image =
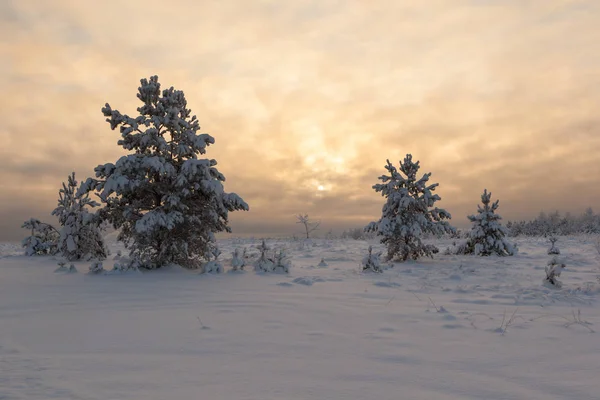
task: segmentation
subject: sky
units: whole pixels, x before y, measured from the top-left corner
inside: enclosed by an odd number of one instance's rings
[[[225,191],[237,193],[250,204],[250,211],[229,214],[234,235],[276,235],[300,233],[295,216],[302,213],[321,221],[321,234],[362,226],[380,217],[384,199],[373,190],[388,158],[396,165],[409,153],[421,163],[421,172],[432,172],[431,182],[439,183],[440,206],[450,211],[455,226],[468,226],[467,215],[475,213],[484,187],[500,202],[499,213],[507,220],[535,217],[541,210],[580,213],[589,206],[600,212],[600,0],[573,0],[278,0],[62,1],[0,0],[0,85],[4,94],[0,98],[0,240],[19,240],[27,233],[19,227],[29,216],[51,221],[60,186],[72,170],[80,180],[93,175],[96,165],[115,161],[126,153],[116,144],[120,133],[111,130],[100,110],[106,103],[129,115],[136,115],[138,80],[157,74],[164,89],[172,86],[185,92],[189,107],[198,118],[203,131],[216,139],[205,155],[218,161],[218,169],[226,176]]]

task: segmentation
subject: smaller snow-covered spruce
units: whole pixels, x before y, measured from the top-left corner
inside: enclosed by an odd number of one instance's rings
[[[491,194],[486,188],[481,196],[482,205],[478,205],[478,214],[467,216],[473,225],[466,243],[459,245],[456,252],[458,254],[472,254],[480,256],[488,256],[492,255],[509,256],[516,254],[517,250],[516,245],[507,241],[508,231],[499,221],[503,218],[495,212],[499,205],[499,199],[491,204]]]
[[[260,252],[259,258],[255,261],[254,266],[255,271],[260,272],[271,272],[273,268],[273,261],[268,257],[267,252],[271,249],[267,245],[265,240],[263,239],[261,244],[257,248]]]
[[[34,218],[31,218],[23,223],[22,228],[30,230],[30,236],[26,237],[22,242],[22,245],[25,249],[25,255],[29,256],[40,255],[56,255],[58,252],[58,241],[60,237],[60,233],[51,225]]]
[[[221,254],[221,250],[217,247],[213,245],[210,251],[211,256],[212,255],[213,259],[208,259],[207,263],[203,267],[203,273],[223,273],[223,265],[219,262],[218,258]]]
[[[548,238],[551,244],[550,248],[548,250],[547,254],[550,255],[557,255],[561,254],[559,248],[556,246],[557,238],[558,237],[552,236]]]
[[[399,171],[388,159],[385,168],[389,174],[380,176],[382,183],[374,185],[373,189],[386,198],[379,221],[371,223],[364,229],[368,232],[375,232],[378,236],[382,236],[381,242],[387,246],[387,258],[389,262],[395,258],[405,262],[409,258],[416,259],[422,256],[431,257],[440,250],[435,246],[423,243],[421,239],[426,234],[440,235],[454,232],[454,228],[445,220],[449,220],[452,216],[445,210],[433,206],[441,198],[433,192],[439,184],[429,184],[431,173],[426,173],[420,178],[416,177],[420,167],[419,161],[414,162],[411,154],[407,154],[403,162],[401,160]]]
[[[234,271],[243,270],[246,264],[247,253],[247,249],[240,250],[240,248],[235,248],[233,253],[232,254],[232,259],[231,264],[233,272]]]
[[[121,138],[117,143],[130,153],[111,163],[95,167],[96,178],[87,180],[80,191],[96,190],[103,205],[99,212],[100,217],[120,231],[118,239],[124,243],[130,252],[129,256],[142,268],[153,269],[174,263],[190,269],[202,268],[203,260],[209,259],[211,246],[216,241],[215,234],[219,232],[231,232],[228,222],[229,212],[249,209],[248,205],[236,193],[224,193],[223,183],[226,177],[216,169],[216,160],[199,158],[215,140],[210,134],[199,133],[200,127],[197,117],[188,109],[184,93],[171,87],[162,91],[157,76],[142,80],[137,95],[141,103],[136,118],[125,115],[106,104],[102,111],[112,130],[119,129]]]
[[[363,259],[361,264],[363,271],[383,272],[380,259],[381,252],[377,253],[373,253],[373,249],[371,245],[368,248],[368,253]]]
[[[566,267],[564,263],[560,262],[557,257],[553,257],[548,263],[549,264],[545,267],[546,277],[543,283],[548,284],[554,286],[552,287],[561,288],[563,283],[556,278],[560,277],[562,270]]]
[[[63,183],[59,193],[58,205],[52,212],[58,219],[61,226],[60,235],[58,242],[58,249],[62,256],[70,261],[95,258],[101,260],[106,259],[108,251],[103,239],[99,225],[99,220],[94,213],[90,213],[88,209],[101,205],[90,199],[89,192],[77,191],[77,184],[74,171],[68,178],[67,183]]]

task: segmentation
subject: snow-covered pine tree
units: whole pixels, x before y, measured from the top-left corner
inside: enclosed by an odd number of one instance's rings
[[[144,268],[157,268],[174,262],[188,268],[200,268],[202,264],[201,258],[209,257],[211,246],[215,241],[215,232],[231,231],[228,225],[228,212],[238,210],[249,210],[248,206],[237,194],[224,192],[223,185],[225,178],[217,169],[215,159],[198,159],[215,140],[211,135],[198,133],[200,126],[196,116],[192,116],[183,92],[172,87],[161,92],[157,75],[148,80],[142,78],[137,97],[143,104],[137,109],[139,116],[133,118],[114,110],[107,104],[102,110],[113,130],[119,127],[122,138],[117,143],[131,153],[122,157],[114,164],[110,163],[96,167],[96,179],[87,179],[86,188],[97,190],[104,205],[99,214],[120,231],[119,237],[130,251],[130,258]]]
[[[63,183],[59,193],[58,206],[52,212],[58,219],[61,226],[60,235],[58,242],[58,249],[62,256],[70,261],[86,258],[94,258],[100,260],[107,258],[108,251],[103,239],[97,216],[88,210],[101,205],[89,197],[89,192],[77,190],[78,183],[73,172],[68,178],[67,183]]]
[[[26,237],[22,242],[22,245],[25,249],[25,253],[27,256],[40,255],[55,255],[58,251],[58,245],[57,245],[60,235],[58,231],[51,225],[34,218],[31,218],[22,224],[22,228],[30,230],[30,236]]]
[[[445,220],[451,218],[450,212],[434,207],[434,203],[440,199],[439,195],[433,193],[438,184],[427,184],[432,173],[426,173],[418,180],[417,174],[420,167],[419,161],[413,162],[411,154],[407,154],[404,160],[400,162],[400,173],[388,159],[385,167],[389,174],[380,176],[381,183],[373,186],[374,191],[381,193],[387,200],[382,210],[382,216],[379,221],[371,223],[364,229],[368,232],[375,232],[378,236],[382,236],[381,242],[387,246],[387,259],[391,260],[396,257],[404,262],[409,258],[416,259],[422,256],[430,257],[439,251],[434,245],[424,244],[421,240],[422,235],[428,233],[437,235],[454,232],[454,228]]]
[[[491,193],[484,189],[484,193],[481,196],[482,205],[478,205],[478,214],[467,216],[473,225],[466,243],[461,252],[465,254],[472,254],[480,256],[498,255],[502,256],[513,255],[517,253],[517,248],[515,244],[511,243],[507,240],[508,230],[499,221],[503,218],[495,212],[499,205],[499,199],[491,204]]]

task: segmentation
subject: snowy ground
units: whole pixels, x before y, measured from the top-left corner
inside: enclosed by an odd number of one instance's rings
[[[567,265],[562,277],[563,288],[559,290],[542,287],[547,246],[545,239],[518,240],[520,252],[516,257],[498,258],[438,255],[434,258],[400,264],[382,274],[360,273],[358,262],[366,254],[367,242],[348,240],[315,240],[312,244],[290,241],[277,242],[291,251],[293,266],[289,275],[262,275],[254,272],[202,275],[176,268],[141,274],[92,276],[85,273],[88,263],[77,263],[78,274],[55,274],[56,261],[49,257],[29,258],[17,255],[21,251],[9,245],[0,245],[0,399],[194,399],[227,400],[250,399],[437,399],[600,399],[600,288],[600,257],[593,245],[597,238],[561,238],[558,243]],[[228,256],[234,247],[257,245],[259,241],[222,241],[223,255]],[[328,266],[317,267],[323,257]],[[225,268],[229,269],[229,257],[224,257]]]

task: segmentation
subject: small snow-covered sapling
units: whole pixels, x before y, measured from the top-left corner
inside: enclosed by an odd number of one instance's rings
[[[362,267],[363,271],[369,270],[375,272],[382,272],[381,262],[380,260],[381,252],[377,253],[373,253],[373,249],[370,245],[368,249],[368,254],[363,258],[362,263]]]
[[[233,258],[231,263],[233,272],[234,271],[241,270],[243,270],[245,265],[245,260],[247,256],[247,250],[245,247],[242,252],[239,248],[235,248],[234,252],[232,254]]]
[[[551,243],[551,245],[547,252],[548,255],[559,255],[560,253],[560,251],[558,247],[556,246],[557,238],[553,236],[552,235],[549,239],[549,240]]]
[[[280,249],[280,250],[275,252],[274,262],[273,269],[274,272],[279,271],[283,272],[288,273],[291,266],[291,262],[287,256],[287,255],[284,249]]]
[[[218,260],[219,255],[220,257],[221,251],[218,247],[214,246],[211,250],[210,252],[214,258],[214,260],[210,260],[209,256],[207,256],[208,260],[206,264],[204,265],[203,272],[206,273],[219,273],[223,272],[223,267],[222,265]]]
[[[103,272],[104,272],[103,265],[104,264],[100,261],[97,260],[92,262],[89,268],[89,274],[99,274]]]
[[[104,272],[107,274],[115,274],[130,273],[130,272],[137,273],[141,273],[140,268],[142,264],[137,260],[132,260],[128,258],[124,258],[118,262],[115,262],[112,269]]]
[[[556,278],[560,277],[562,271],[565,267],[565,264],[560,262],[555,256],[548,263],[548,264],[545,268],[546,275],[545,282],[557,288],[562,287],[562,283]]]
[[[255,271],[262,272],[271,272],[274,264],[272,260],[268,258],[267,253],[270,249],[263,238],[261,245],[257,246],[257,248],[260,252],[260,256],[258,260],[254,264]]]
[[[68,270],[68,268],[66,266],[66,261],[62,259],[57,262],[57,263],[59,267],[53,272],[67,272]]]
[[[60,233],[51,225],[40,221],[34,218],[31,218],[23,223],[22,228],[30,230],[31,235],[22,240],[22,245],[25,249],[25,255],[29,256],[38,255],[45,255],[47,254],[54,255],[58,253],[58,241],[60,237]]]

